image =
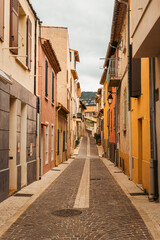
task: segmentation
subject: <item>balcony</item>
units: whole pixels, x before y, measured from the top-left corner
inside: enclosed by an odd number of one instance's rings
[[[82,119],[82,113],[77,113],[77,117],[78,119]]]
[[[109,65],[107,71],[107,76],[108,88],[114,87],[118,87],[120,83],[121,79],[121,75],[120,72],[121,74],[120,67],[121,67],[120,60],[119,58],[111,58],[109,61]]]

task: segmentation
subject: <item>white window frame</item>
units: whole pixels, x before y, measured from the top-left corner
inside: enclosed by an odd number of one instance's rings
[[[48,152],[49,148],[49,126],[48,122],[46,126],[45,139],[45,164],[48,164],[48,154],[49,150]]]
[[[55,160],[54,159],[54,124],[51,124],[51,161]]]

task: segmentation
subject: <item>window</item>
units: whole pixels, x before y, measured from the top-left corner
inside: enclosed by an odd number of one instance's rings
[[[48,61],[49,60],[45,59],[45,97],[49,98],[48,97]]]
[[[65,152],[65,131],[63,131],[63,152]]]
[[[110,130],[112,133],[112,109],[110,112],[111,115],[111,119]]]
[[[24,10],[22,5],[20,4],[18,0],[10,0],[10,46],[10,50],[13,54],[18,55],[16,59],[26,67],[26,65],[30,71],[31,69],[32,57],[32,24],[30,19],[28,15],[27,17],[26,14]],[[19,59],[18,56],[22,56]]]
[[[127,116],[127,96],[126,89],[125,87],[124,94],[124,122],[123,120],[124,126],[123,125],[124,129],[125,130],[126,130],[126,126]]]
[[[4,38],[4,0],[0,0],[0,38],[3,42]]]
[[[51,128],[51,161],[55,160],[54,159],[54,126],[52,123]]]
[[[49,135],[48,137],[49,127],[47,124],[46,129],[46,133],[45,146],[45,164],[48,164],[48,145],[49,147],[48,143]]]
[[[52,103],[54,103],[54,72],[52,70]]]
[[[114,131],[116,128],[116,107],[114,107]]]
[[[70,52],[70,63],[72,60],[72,52]]]
[[[59,155],[59,128],[57,131],[57,155]]]

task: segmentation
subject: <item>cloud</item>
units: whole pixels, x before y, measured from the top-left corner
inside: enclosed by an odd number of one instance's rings
[[[43,22],[43,25],[52,26],[67,26],[69,31],[69,39],[70,47],[79,51],[80,58],[80,62],[77,68],[80,84],[81,82],[81,88],[86,91],[92,89],[97,90],[99,86],[99,82],[103,71],[98,68],[104,64],[99,61],[99,57],[105,57],[110,36],[112,16],[113,10],[114,0],[83,0],[79,1],[73,0],[32,0],[32,3],[38,15]]]

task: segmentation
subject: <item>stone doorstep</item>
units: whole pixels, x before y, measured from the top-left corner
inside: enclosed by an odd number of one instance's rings
[[[67,162],[69,164],[61,164],[57,167],[60,171],[53,171],[51,170],[44,175],[42,176],[41,180],[33,182],[33,183],[25,187],[16,193],[23,194],[33,194],[33,196],[26,196],[28,197],[20,196],[11,196],[2,202],[0,204],[0,217],[1,215],[0,222],[0,238],[9,228],[34,201],[43,193],[58,176],[75,160],[73,159],[68,159]],[[56,167],[52,169],[58,169]]]
[[[112,164],[109,160],[105,158],[101,158],[101,159],[111,174],[119,185],[123,191],[131,201],[134,206],[137,210],[141,216],[151,234],[153,238],[153,239],[158,240],[160,239],[160,215],[155,213],[160,212],[160,204],[153,202],[149,202],[148,197],[144,195],[142,196],[131,196],[130,193],[142,193],[142,191],[134,182],[129,180],[127,176],[122,172],[117,174],[117,173],[120,169]],[[159,207],[159,212],[158,210]]]

